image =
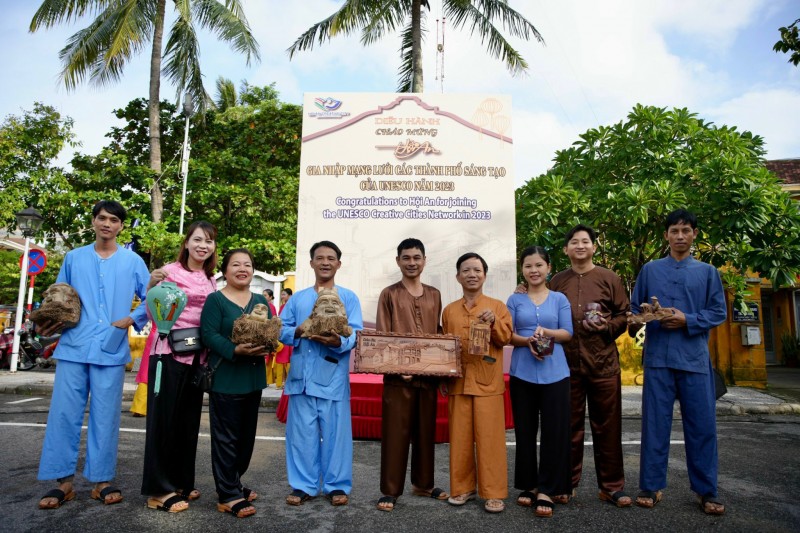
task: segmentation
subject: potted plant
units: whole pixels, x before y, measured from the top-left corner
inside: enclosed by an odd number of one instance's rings
[[[784,333],[781,337],[782,351],[784,363],[787,367],[797,367],[800,359],[800,339],[797,337],[789,333]]]

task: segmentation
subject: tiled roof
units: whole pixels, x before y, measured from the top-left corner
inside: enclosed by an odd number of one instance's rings
[[[796,158],[792,159],[786,159],[767,161],[765,162],[767,169],[774,173],[782,181],[787,184],[800,184],[800,158]]]

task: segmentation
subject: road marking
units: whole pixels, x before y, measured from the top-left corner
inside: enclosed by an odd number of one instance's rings
[[[7,405],[11,405],[25,403],[33,401],[35,401],[43,399],[44,398],[35,397],[31,398],[20,400],[9,402],[5,402]]]
[[[0,422],[0,426],[15,427],[36,427],[45,428],[47,424],[35,423]],[[285,437],[275,436],[256,436],[255,440],[272,441],[285,441]],[[120,428],[120,432],[142,434],[146,433],[146,429],[130,428]],[[629,440],[627,441],[622,441],[622,445],[641,445],[641,440]],[[686,441],[680,440],[671,440],[669,445],[684,445]],[[199,437],[209,438],[211,434],[199,433]],[[506,442],[506,446],[516,446],[516,442],[510,441]],[[593,446],[593,442],[589,441],[585,441],[583,446]],[[368,441],[356,440],[353,442],[358,442],[369,443],[378,441]],[[82,426],[83,431],[87,429],[87,426]]]

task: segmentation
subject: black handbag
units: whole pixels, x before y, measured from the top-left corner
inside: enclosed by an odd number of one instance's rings
[[[200,364],[200,352],[195,352],[192,364],[192,371],[191,384],[204,392],[210,392],[213,385],[214,374],[218,365],[221,363],[221,359],[217,364],[217,366],[211,367],[209,364]]]
[[[203,350],[204,346],[201,340],[201,327],[191,327],[189,328],[174,329],[169,332],[168,341],[173,354],[182,355],[188,355]]]

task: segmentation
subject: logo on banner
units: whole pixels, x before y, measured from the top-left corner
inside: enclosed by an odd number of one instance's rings
[[[309,117],[326,119],[329,118],[340,118],[351,115],[349,112],[337,111],[342,105],[343,102],[330,97],[325,98],[315,98],[314,105],[322,111],[313,111],[308,113]]]

